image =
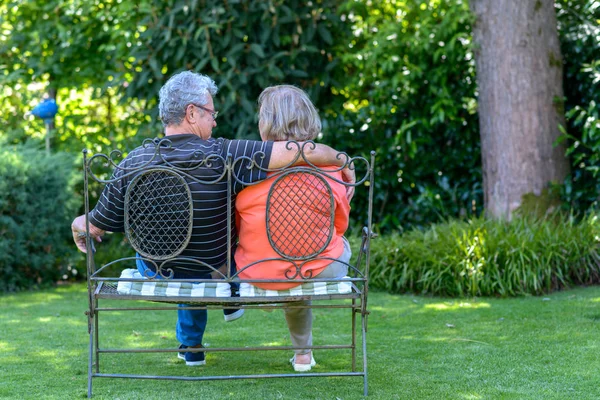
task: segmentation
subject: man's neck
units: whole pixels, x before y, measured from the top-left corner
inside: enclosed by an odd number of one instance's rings
[[[165,136],[168,136],[182,134],[190,134],[191,130],[186,127],[182,125],[177,125],[179,126],[169,126],[165,127]]]

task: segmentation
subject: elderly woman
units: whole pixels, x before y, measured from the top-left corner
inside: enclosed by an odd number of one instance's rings
[[[267,236],[266,217],[266,208],[268,193],[274,182],[274,177],[242,190],[238,195],[236,204],[239,244],[235,254],[235,259],[241,279],[286,279],[286,270],[288,275],[294,275],[296,270],[292,263],[283,260],[272,247]],[[281,85],[266,88],[259,97],[259,131],[263,141],[305,141],[315,139],[321,130],[321,122],[317,111],[305,92],[293,86]],[[347,228],[350,208],[345,186],[328,178],[335,202],[335,230],[332,238],[328,245],[319,255],[319,260],[310,261],[302,266],[302,272],[305,276],[310,269],[314,278],[340,278],[346,275],[348,262],[351,255],[349,244],[343,236]],[[308,308],[285,308],[284,312],[294,347],[307,347],[312,345],[312,310]],[[316,364],[310,349],[296,349],[294,357],[290,360],[295,370],[301,372],[308,371]],[[304,221],[311,221],[307,230],[311,232],[327,232],[330,226],[317,215],[323,211],[306,207]],[[264,289],[281,290],[300,285],[302,281],[289,283],[279,282],[275,283],[257,282],[253,284]],[[324,167],[330,176],[342,181],[342,174],[334,167]],[[302,235],[292,231],[297,228],[292,224],[286,225],[290,237],[301,241]],[[242,270],[242,268],[260,260],[275,258],[280,259],[258,263]],[[344,262],[333,262],[322,257],[337,259]],[[314,191],[314,187],[307,187],[306,191]],[[311,212],[315,218],[311,218]]]

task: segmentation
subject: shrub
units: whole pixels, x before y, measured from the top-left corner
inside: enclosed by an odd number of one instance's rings
[[[204,2],[143,2],[143,6],[133,8],[124,2],[119,10],[128,14],[134,11],[139,38],[130,49],[126,49],[125,76],[132,76],[126,90],[126,96],[144,101],[151,106],[156,102],[159,89],[173,73],[183,70],[193,70],[207,75],[216,80],[220,90],[216,103],[217,109],[228,117],[220,119],[215,134],[226,137],[249,138],[259,139],[256,118],[256,99],[264,87],[284,83],[293,84],[306,89],[317,106],[327,104],[331,99],[330,87],[334,84],[330,72],[339,62],[330,49],[338,37],[347,37],[349,30],[336,14],[339,1],[323,0],[316,3],[295,0],[270,2],[260,1],[232,1],[208,0]],[[115,31],[115,36],[120,37],[122,32]],[[150,109],[155,116],[156,109]]]
[[[411,2],[392,0],[385,2],[344,1],[342,18],[351,26],[354,35],[335,41],[340,46],[334,54],[341,56],[342,64],[333,73],[339,73],[342,84],[331,89],[344,99],[343,107],[333,104],[326,110],[327,124],[323,131],[329,143],[354,155],[373,150],[377,151],[375,178],[375,220],[379,229],[387,232],[402,227],[424,226],[451,217],[471,217],[481,213],[483,201],[479,131],[476,112],[476,93],[475,68],[471,38],[472,17],[467,2],[442,0]],[[352,206],[360,216],[365,214],[366,200],[359,190]]]
[[[529,294],[537,295],[573,285],[600,283],[600,257],[598,247],[600,225],[597,216],[590,216],[579,222],[572,216],[555,215],[551,218],[539,219],[517,217],[510,222],[477,218],[467,222],[455,220],[433,225],[426,230],[411,230],[402,235],[394,234],[376,239],[372,242],[371,282],[373,287],[380,288],[392,293],[410,292],[451,296],[511,296]]]
[[[71,238],[70,223],[81,201],[74,197],[73,157],[63,154],[48,155],[34,148],[7,146],[0,149],[0,292],[13,291],[54,283],[70,270],[69,261],[75,250]]]

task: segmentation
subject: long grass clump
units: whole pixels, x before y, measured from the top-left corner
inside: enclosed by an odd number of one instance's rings
[[[449,296],[497,296],[538,295],[573,286],[600,283],[600,256],[598,252],[600,237],[600,222],[595,214],[580,220],[568,215],[555,215],[547,218],[514,217],[510,222],[480,218],[467,221],[453,220],[433,225],[424,231],[416,229],[403,233],[380,237],[372,241],[371,286],[393,293],[416,293]]]

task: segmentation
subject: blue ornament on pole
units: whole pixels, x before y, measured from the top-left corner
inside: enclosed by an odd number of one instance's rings
[[[43,119],[45,123],[51,123],[58,111],[58,107],[54,99],[48,99],[45,99],[33,109],[31,113],[35,116]]]
[[[54,118],[58,111],[58,107],[55,100],[50,98],[45,99],[32,110],[31,114],[39,118],[43,119],[47,130],[46,135],[46,150],[48,154],[50,151],[50,136],[51,126],[53,122]]]

